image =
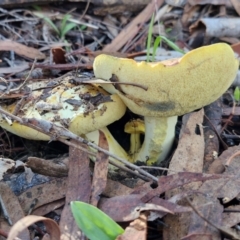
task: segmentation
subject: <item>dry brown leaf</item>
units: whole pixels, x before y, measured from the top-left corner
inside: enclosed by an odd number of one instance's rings
[[[228,179],[222,180],[224,179],[219,179],[218,181],[212,180],[207,183],[208,184],[203,184],[201,188],[200,187],[200,191],[206,193],[210,193],[216,197],[217,198],[223,199],[224,203],[227,203],[234,199],[240,192],[240,180],[239,175],[236,176]]]
[[[112,197],[124,195],[127,195],[131,193],[133,189],[130,188],[124,185],[117,181],[114,181],[110,179],[107,179],[107,182],[106,187],[103,193],[104,196],[108,197]]]
[[[45,54],[44,54],[38,50],[34,48],[26,46],[22,44],[9,40],[3,40],[5,41],[0,41],[0,51],[13,51],[17,53],[19,55],[32,59],[42,60],[46,58]]]
[[[190,172],[202,172],[203,165],[204,151],[204,139],[202,126],[204,110],[203,109],[197,112],[186,114],[183,118],[183,123],[182,128],[180,134],[178,146],[172,158],[168,169],[179,172],[183,171]],[[166,224],[170,226],[173,231],[170,231],[165,227],[163,233],[164,235],[164,239],[179,239],[185,236],[188,232],[188,227],[190,223],[190,219],[191,213],[184,213],[174,217],[167,215],[164,220]],[[166,192],[166,198],[168,199],[177,194],[181,192],[192,190],[197,190],[201,184],[201,182],[195,183],[197,182],[186,185],[180,189],[175,189],[171,191]],[[181,205],[188,206],[188,203],[182,199]]]
[[[145,213],[140,213],[139,218],[130,223],[131,224],[127,227],[122,235],[118,236],[116,240],[130,240],[128,239],[135,240],[146,240],[147,234],[147,220],[149,213],[147,212],[143,212]]]
[[[32,215],[44,216],[45,215],[63,206],[64,206],[65,202],[65,199],[59,199],[61,200],[57,200],[53,202],[46,204],[37,208],[33,210]]]
[[[0,195],[2,199],[2,203],[0,204],[4,205],[0,207],[3,209],[5,209],[12,224],[15,224],[16,223],[25,216],[17,197],[12,191],[6,183],[2,182],[0,182]],[[29,231],[26,229],[24,229],[19,235],[19,237],[25,240],[29,240],[30,238]],[[1,230],[6,232],[10,232],[9,231],[11,227],[9,224],[2,224],[1,222]],[[8,220],[3,220],[6,221]]]
[[[28,227],[33,224],[40,221],[44,222],[47,231],[50,237],[49,239],[52,240],[59,240],[60,238],[60,232],[59,228],[57,224],[54,220],[47,218],[39,216],[38,216],[31,215],[27,216],[18,221],[11,229],[8,236],[7,240],[15,240],[16,236],[17,238],[19,234]],[[25,240],[27,238],[21,238]]]
[[[221,199],[222,199],[224,203],[228,203],[229,202],[239,195],[240,191],[240,181],[239,172],[238,174],[224,179],[224,178],[217,180],[211,180],[206,183],[203,183],[199,191],[210,194],[216,198]],[[226,173],[221,174],[224,176],[228,176],[228,174]]]
[[[143,203],[141,199],[141,195],[133,194],[125,196],[119,196],[111,198],[102,198],[99,202],[99,208],[103,211],[114,220],[117,222],[126,222],[137,219],[142,211],[149,211],[149,220],[153,220],[159,217],[158,216],[155,212],[162,212],[169,213],[173,214],[173,212],[166,208],[159,205],[154,204],[150,203]]]
[[[204,196],[203,194],[199,194],[194,197],[192,203],[197,209],[199,213],[211,222],[218,226],[222,226],[222,217],[223,207],[220,203],[218,199],[213,198]],[[187,236],[195,235],[196,237],[199,236],[205,236],[203,235],[211,236],[211,240],[216,240],[220,239],[220,232],[215,228],[208,223],[203,220],[197,213],[193,212],[191,215],[189,227]]]
[[[37,185],[29,189],[18,196],[19,201],[23,210],[24,210],[25,214],[29,213],[28,212],[32,207],[33,202],[36,201],[36,204],[33,209],[34,209],[48,203],[64,198],[66,193],[66,188],[67,178],[57,178],[53,180],[43,184]]]
[[[109,156],[102,152],[100,152],[98,151],[94,168],[94,173],[92,183],[91,194],[91,198],[90,203],[96,207],[100,198],[100,195],[104,190],[106,186],[107,181],[108,165],[109,161]],[[103,132],[99,130],[99,147],[104,148],[102,149],[108,150],[108,143],[106,137]]]
[[[232,206],[225,208],[225,212],[223,214],[222,225],[226,227],[232,227],[238,224],[239,224],[240,220],[240,205],[236,205]],[[231,211],[233,212],[230,212]]]
[[[231,178],[227,176],[216,175],[197,173],[183,172],[171,175],[162,177],[160,177],[158,183],[158,187],[155,188],[150,190],[142,197],[142,201],[144,202],[148,202],[155,197],[160,195],[171,189],[178,188],[186,184],[194,182],[207,181],[209,181],[213,179],[227,179]]]
[[[204,149],[204,141],[202,125],[204,112],[202,108],[202,110],[193,113],[187,114],[183,117],[183,123],[180,135],[178,146],[172,158],[169,166],[169,170],[172,170],[176,172],[185,172],[183,171],[192,172],[202,172],[203,165]]]
[[[69,167],[67,188],[65,205],[61,215],[61,219],[59,224],[61,232],[61,240],[76,240],[80,239],[82,234],[75,221],[72,214],[70,207],[70,201],[81,201],[89,203],[91,191],[91,175],[89,167],[89,160],[88,153],[82,151],[78,149],[71,146],[69,149]],[[83,148],[87,146],[81,142],[76,144],[81,144]]]

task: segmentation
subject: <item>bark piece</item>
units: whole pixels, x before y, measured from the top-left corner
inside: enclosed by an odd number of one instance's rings
[[[238,18],[203,18],[193,24],[189,27],[191,34],[200,29],[204,27],[205,31],[205,37],[219,37],[217,38],[226,37],[239,37],[240,33],[240,29],[238,27],[240,24],[240,19]]]

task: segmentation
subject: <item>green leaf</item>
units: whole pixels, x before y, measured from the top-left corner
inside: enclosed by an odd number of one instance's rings
[[[159,36],[155,39],[154,43],[152,57],[152,61],[155,61],[156,51],[158,47],[161,42],[161,37]]]
[[[234,97],[235,101],[238,101],[239,103],[240,99],[240,91],[239,87],[236,87],[234,91]]]
[[[46,17],[44,14],[40,13],[35,13],[36,16],[43,19],[46,23],[48,23],[53,30],[59,35],[60,35],[60,33],[57,27],[50,18]]]
[[[147,62],[151,61],[150,60],[150,50],[152,39],[152,35],[154,20],[154,15],[153,13],[149,26],[148,34],[147,43]]]
[[[69,23],[66,25],[65,26],[62,30],[61,28],[61,38],[64,38],[67,32],[71,30],[72,29],[78,25],[75,23]]]
[[[172,49],[181,53],[185,54],[185,52],[181,49],[173,42],[167,38],[163,36],[160,36],[162,40],[166,42],[168,46],[172,48]]]
[[[71,15],[67,14],[65,14],[61,22],[60,29],[61,33],[65,27],[67,22],[71,17]]]
[[[94,206],[86,203],[77,201],[73,201],[72,203],[71,201],[71,209],[75,220],[78,226],[90,240],[114,240],[116,239],[118,235],[122,234],[124,231],[119,225],[103,212]]]

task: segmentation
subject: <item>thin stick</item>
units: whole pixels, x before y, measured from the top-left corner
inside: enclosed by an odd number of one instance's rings
[[[17,88],[11,89],[10,88],[9,93],[15,92],[20,90],[22,88],[27,84],[28,80],[29,79],[34,68],[36,63],[37,59],[35,58],[30,70],[28,75],[22,84],[20,84]]]
[[[45,120],[33,118],[22,118],[15,116],[12,114],[4,110],[0,107],[0,112],[8,116],[14,120],[25,126],[26,126],[30,127],[51,137],[52,140],[57,140],[61,141],[67,138],[68,139],[73,139],[82,143],[86,144],[86,145],[104,153],[109,156],[119,161],[127,166],[132,169],[137,171],[147,178],[151,179],[155,182],[158,182],[158,178],[154,176],[143,170],[137,166],[132,164],[126,160],[115,155],[102,148],[101,148],[95,144],[88,141],[87,140],[80,137],[66,129],[66,128],[58,126],[55,124],[51,122]],[[112,165],[113,160],[109,159],[109,161]]]
[[[148,90],[148,87],[141,84],[134,83],[128,82],[114,82],[108,81],[101,79],[96,79],[84,80],[80,79],[82,78],[74,77],[74,81],[76,81],[78,83],[94,83],[98,84],[96,83],[103,84],[110,84],[114,85],[116,84],[129,85],[141,88],[146,91]]]

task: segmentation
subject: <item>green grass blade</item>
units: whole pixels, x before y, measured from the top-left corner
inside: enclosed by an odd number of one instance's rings
[[[60,35],[60,33],[57,27],[50,18],[47,17],[41,13],[35,13],[36,16],[43,19],[46,23],[48,23],[51,28],[59,35]]]
[[[71,15],[67,14],[66,13],[63,17],[63,18],[61,22],[60,29],[61,33],[66,26],[67,21],[71,18]]]
[[[124,231],[119,225],[103,212],[94,206],[91,205],[83,202],[75,201],[71,203],[71,209],[75,220],[78,226],[90,240],[114,240],[116,239],[118,235],[122,234]]]
[[[167,38],[163,36],[160,36],[162,40],[166,42],[168,46],[172,48],[172,49],[181,53],[185,54],[185,52],[181,49],[173,42]]]
[[[155,39],[154,43],[152,57],[152,61],[155,61],[155,58],[157,49],[161,42],[161,37],[159,36]]]
[[[234,97],[235,101],[239,102],[240,100],[240,91],[239,87],[236,87],[234,91]]]
[[[68,25],[67,23],[63,29],[61,29],[61,38],[65,38],[66,33],[78,25],[75,23],[68,23]]]
[[[150,51],[152,39],[152,35],[154,20],[154,15],[153,13],[149,26],[148,34],[147,43],[147,62],[151,61],[150,60]]]

